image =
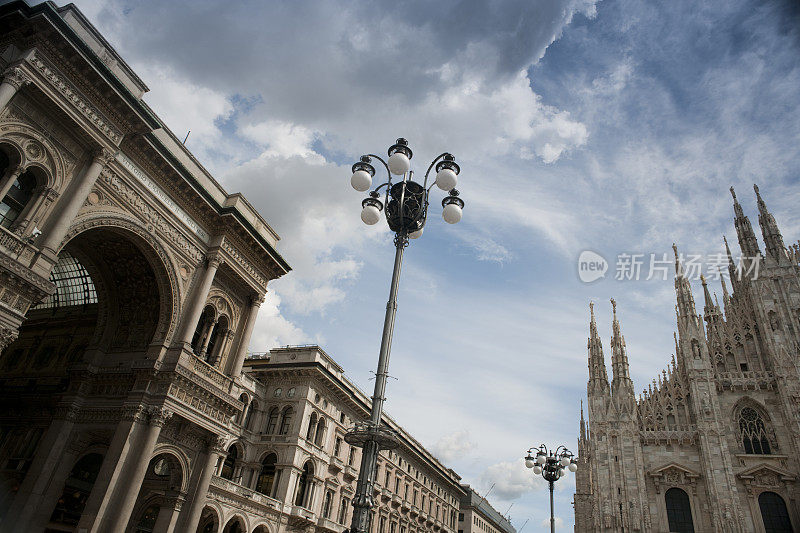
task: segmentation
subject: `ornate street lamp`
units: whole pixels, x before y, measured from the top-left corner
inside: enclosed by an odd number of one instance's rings
[[[543,443],[537,448],[530,448],[527,452],[525,459],[525,466],[533,471],[534,475],[540,475],[549,482],[550,500],[550,511],[551,533],[555,533],[555,525],[553,495],[554,483],[559,479],[565,475],[565,468],[574,473],[578,468],[576,457],[565,447],[561,445],[553,451],[549,451]],[[535,458],[530,454],[536,449]]]
[[[361,220],[370,226],[378,223],[383,211],[390,230],[395,233],[394,240],[396,251],[389,297],[386,311],[369,421],[356,424],[345,437],[346,443],[363,448],[361,464],[353,505],[354,509],[349,533],[366,533],[370,509],[374,506],[373,491],[378,453],[382,449],[394,449],[398,444],[393,430],[381,426],[390,351],[397,305],[396,298],[404,248],[408,245],[409,240],[421,237],[426,222],[430,192],[434,185],[448,193],[442,202],[444,220],[453,225],[461,220],[464,203],[455,187],[460,168],[451,154],[443,153],[433,160],[425,173],[423,183],[414,182],[410,164],[413,154],[405,139],[401,138],[388,149],[388,160],[373,154],[363,155],[352,167],[351,185],[356,191],[365,192],[371,188],[376,172],[372,159],[379,161],[387,171],[387,180],[372,190],[362,202]],[[430,171],[435,168],[435,181],[428,186]],[[393,184],[393,175],[399,177]],[[382,199],[380,191],[385,188]]]

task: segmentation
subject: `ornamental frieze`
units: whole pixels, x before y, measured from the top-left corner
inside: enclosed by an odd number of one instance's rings
[[[119,144],[122,139],[122,132],[109,121],[98,108],[91,104],[76,86],[71,82],[53,65],[42,57],[39,52],[26,62],[54,89],[58,92],[81,114],[90,122],[105,136],[115,144]]]

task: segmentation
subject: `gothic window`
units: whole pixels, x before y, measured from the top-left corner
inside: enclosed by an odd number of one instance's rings
[[[58,261],[50,274],[49,278],[56,288],[55,292],[47,297],[40,303],[33,308],[37,309],[56,308],[97,303],[98,299],[95,286],[87,270],[78,260],[66,251],[62,251],[58,257]]]
[[[313,468],[312,464],[309,460],[304,466],[298,481],[295,503],[296,506],[306,506],[307,502],[306,501],[310,492],[311,479],[313,475]]]
[[[689,498],[686,492],[678,488],[671,488],[665,492],[665,499],[669,529],[670,533],[694,533],[693,523]]]
[[[284,435],[288,434],[289,428],[290,430],[293,414],[293,407],[287,407],[283,409],[281,423],[279,434]]]
[[[222,470],[220,475],[224,478],[229,480],[233,480],[235,466],[238,458],[238,450],[235,444],[230,446],[228,453],[223,463]]]
[[[96,479],[104,457],[96,452],[82,457],[74,466],[65,482],[62,494],[58,500],[50,518],[51,523],[73,526],[77,525],[82,514],[88,498]]]
[[[771,449],[767,434],[765,423],[761,415],[757,410],[750,407],[744,407],[740,412],[738,421],[741,441],[746,454],[771,454]]]
[[[314,443],[318,446],[322,446],[324,439],[324,435],[326,427],[324,419],[321,416],[318,422],[314,439]]]
[[[257,480],[256,491],[265,495],[272,496],[274,486],[276,477],[276,469],[277,455],[273,453],[268,455],[263,459],[261,469]]]
[[[266,429],[266,434],[273,434],[277,427],[277,423],[278,419],[279,411],[277,407],[273,407],[269,412],[267,428]]]
[[[782,497],[773,492],[762,492],[758,498],[759,506],[764,526],[766,533],[790,533],[793,531],[786,505]]]
[[[254,414],[258,407],[258,404],[254,399],[247,408],[247,412],[244,423],[244,428],[248,430],[252,430],[252,422]]]
[[[306,440],[310,441],[313,440],[317,424],[317,413],[313,412],[310,417],[309,425],[307,429]]]

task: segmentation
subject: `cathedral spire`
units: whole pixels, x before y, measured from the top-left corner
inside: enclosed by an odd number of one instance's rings
[[[754,183],[754,190],[756,194],[759,213],[759,224],[761,228],[765,244],[766,252],[779,263],[782,259],[786,259],[786,253],[783,239],[773,215],[769,212],[765,203],[760,194],[758,186]]]
[[[630,373],[625,341],[621,331],[620,324],[616,312],[616,302],[612,297],[611,301],[613,312],[612,335],[611,343],[612,347],[612,363],[613,375],[611,389],[612,387],[612,396],[617,404],[620,408],[628,411],[632,410],[635,401],[635,397],[632,380],[630,378]]]
[[[757,240],[748,217],[744,215],[742,208],[737,199],[733,186],[730,189],[734,203],[734,210],[735,216],[734,221],[741,250],[743,255],[747,257],[758,257],[760,253]]]
[[[593,390],[604,391],[608,391],[609,385],[602,347],[602,343],[597,331],[597,327],[593,308],[594,303],[590,301],[590,334],[587,347],[588,351],[589,381],[588,386],[590,394]]]
[[[685,277],[683,268],[677,248],[673,242],[673,249],[675,256],[675,269],[676,273],[675,280],[675,287],[677,299],[677,312],[679,317],[696,317],[695,304],[689,281]]]
[[[584,417],[583,402],[581,398],[580,415],[580,441],[583,443],[586,439],[586,425]]]

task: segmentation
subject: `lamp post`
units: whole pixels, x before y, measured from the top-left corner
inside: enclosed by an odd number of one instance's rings
[[[550,513],[551,533],[555,533],[555,525],[553,495],[554,483],[559,479],[565,475],[564,469],[566,468],[573,473],[577,471],[578,467],[576,457],[567,448],[562,445],[555,449],[549,451],[543,443],[537,448],[530,448],[527,452],[525,459],[525,466],[533,471],[534,475],[540,475],[549,482],[550,502]],[[535,459],[531,454],[536,450]]]
[[[444,220],[452,225],[460,221],[464,203],[455,187],[460,168],[450,153],[439,154],[430,164],[421,183],[414,181],[410,163],[413,154],[405,139],[401,138],[388,149],[388,160],[373,154],[363,155],[352,167],[351,185],[357,191],[366,193],[372,186],[376,171],[372,160],[378,160],[387,171],[387,179],[370,191],[368,197],[362,201],[361,219],[366,224],[373,225],[379,222],[383,211],[390,230],[394,232],[395,258],[389,297],[386,310],[369,421],[355,424],[345,437],[347,444],[363,448],[362,457],[356,491],[352,504],[354,508],[350,533],[366,533],[369,513],[374,504],[372,489],[375,480],[377,456],[381,449],[393,449],[398,445],[394,431],[381,425],[392,337],[397,306],[396,298],[404,248],[408,245],[409,241],[420,237],[426,222],[430,192],[434,185],[448,193],[442,202]],[[436,172],[435,180],[428,186],[429,176],[434,167]],[[393,175],[399,177],[393,184]]]

